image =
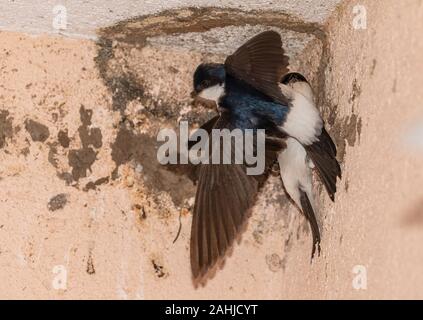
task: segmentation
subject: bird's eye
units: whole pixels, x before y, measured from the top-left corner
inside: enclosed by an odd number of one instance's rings
[[[204,88],[209,87],[210,83],[210,81],[209,80],[205,80],[201,82],[201,86]]]

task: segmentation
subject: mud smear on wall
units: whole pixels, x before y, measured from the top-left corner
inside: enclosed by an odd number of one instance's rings
[[[36,121],[29,119],[25,121],[25,128],[28,132],[30,134],[31,138],[34,142],[45,142],[48,138],[50,134],[49,132],[49,128],[46,126]]]
[[[185,199],[192,197],[195,192],[193,181],[195,178],[195,167],[188,165],[184,167],[179,165],[169,166],[165,166],[160,164],[157,159],[157,150],[158,144],[155,137],[152,137],[146,134],[135,134],[132,130],[127,128],[123,125],[119,130],[115,141],[112,145],[112,160],[116,163],[116,167],[112,174],[113,179],[117,178],[119,166],[130,161],[141,164],[143,168],[143,184],[153,193],[160,191],[166,191],[171,197],[176,206],[181,206]]]
[[[165,278],[169,275],[165,270],[163,266],[153,259],[154,260],[151,260],[152,265],[155,273],[158,278]]]
[[[327,104],[333,106],[327,109],[326,110],[326,119],[331,128],[330,132],[332,137],[336,143],[338,151],[337,157],[342,162],[345,157],[347,144],[352,148],[360,139],[362,127],[362,119],[355,113],[358,105],[358,100],[361,94],[361,87],[355,78],[351,86],[350,99],[349,97],[348,102],[351,106],[351,115],[340,118],[338,115],[338,105],[334,105],[329,103]]]
[[[102,144],[102,136],[100,128],[91,128],[92,110],[86,108],[81,104],[80,111],[80,119],[82,123],[78,129],[79,137],[83,148],[70,150],[68,156],[69,164],[72,168],[72,176],[75,181],[77,181],[82,177],[87,177],[87,171],[91,171],[91,167],[95,161],[97,156],[97,149],[101,148]]]
[[[330,132],[332,137],[335,141],[337,148],[337,157],[340,162],[343,162],[346,154],[346,148],[347,144],[352,148],[360,138],[362,126],[362,121],[360,117],[356,114],[352,114],[341,119],[337,118],[337,105],[331,109],[332,111],[328,118],[328,123],[330,124],[331,128]]]
[[[164,99],[158,99],[152,96],[145,87],[144,80],[145,76],[141,74],[136,76],[133,74],[136,72],[128,63],[127,59],[121,56],[117,56],[116,52],[122,50],[119,55],[130,55],[132,46],[139,51],[143,48],[138,43],[136,46],[122,42],[118,42],[112,38],[101,37],[98,42],[98,54],[95,59],[100,75],[112,94],[112,107],[113,111],[119,111],[121,115],[121,124],[127,119],[126,110],[129,103],[135,101],[143,105],[144,109],[142,113],[157,120],[160,119],[176,122],[180,114],[181,109],[186,106],[186,102],[173,100],[171,104]],[[199,123],[205,120],[204,113],[198,110],[194,110],[187,116],[192,123]],[[169,73],[178,73],[177,69],[169,69]]]
[[[58,134],[58,140],[60,144],[63,148],[68,148],[70,144],[70,140],[68,136],[68,130],[66,129],[64,130],[60,130]]]
[[[97,159],[97,155],[103,145],[103,137],[100,128],[93,126],[92,121],[93,111],[81,104],[79,112],[81,124],[78,128],[78,135],[81,146],[77,149],[69,149],[71,143],[74,138],[69,137],[68,129],[64,128],[60,130],[57,135],[57,140],[48,143],[49,150],[48,159],[52,166],[56,168],[58,177],[66,182],[67,185],[72,184],[78,188],[78,182],[81,178],[85,178],[91,170],[92,166]],[[109,181],[109,177],[104,177],[87,183],[83,190],[85,191],[97,189],[96,187]],[[58,157],[60,148],[63,150],[62,155],[67,158],[67,162],[70,168],[70,172],[60,171],[60,167]]]
[[[50,212],[51,211],[55,211],[61,209],[62,209],[66,206],[68,199],[68,195],[66,194],[61,193],[51,198],[47,206]]]
[[[48,143],[49,148],[48,159],[49,163],[54,167],[57,169],[58,167],[58,161],[56,157],[58,151],[57,148],[58,145],[57,142],[52,142],[54,143]]]
[[[104,177],[97,179],[98,180],[88,182],[83,189],[83,191],[93,190],[97,190],[97,187],[101,185],[106,184],[109,182],[109,177],[107,176],[108,177]]]
[[[93,255],[92,251],[93,251],[90,247],[88,254],[87,264],[86,269],[86,273],[90,275],[96,274],[94,273],[97,271],[95,271]]]
[[[12,124],[13,118],[9,116],[9,111],[5,110],[0,110],[0,148],[6,147],[7,143],[7,139],[11,139],[13,135],[13,128]]]

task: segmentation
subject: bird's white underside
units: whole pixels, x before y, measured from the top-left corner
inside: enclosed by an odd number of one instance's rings
[[[279,84],[283,94],[292,100],[290,110],[285,121],[280,128],[290,136],[295,138],[303,144],[305,145],[309,145],[316,141],[321,133],[323,122],[317,109],[313,101],[313,94],[310,86],[304,82],[297,82],[291,85]]]
[[[313,162],[308,158],[307,153],[303,145],[309,145],[316,141],[320,135],[323,126],[323,122],[317,109],[314,102],[312,89],[308,83],[304,82],[296,82],[289,85],[279,84],[283,94],[292,100],[291,105],[291,109],[281,129],[291,136],[286,141],[287,147],[279,154],[278,159],[282,180],[286,191],[301,210],[300,194],[300,190],[305,191],[312,206],[314,208],[314,199],[312,191],[312,168],[314,168]]]
[[[306,193],[314,209],[314,204],[312,190],[312,181],[311,168],[314,166],[307,156],[306,150],[304,148],[296,139],[289,137],[286,141],[287,147],[279,154],[278,159],[280,170],[282,180],[286,191],[301,210],[300,195],[300,189]]]

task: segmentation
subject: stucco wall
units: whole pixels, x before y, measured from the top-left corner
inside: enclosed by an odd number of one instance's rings
[[[300,11],[303,1],[289,3],[304,15],[295,14],[286,7],[230,8],[152,10],[156,14],[113,24],[117,20],[96,24],[98,42],[47,35],[34,36],[16,32],[1,32],[0,71],[0,298],[219,298],[387,298],[423,296],[423,277],[419,269],[423,254],[422,200],[423,158],[418,127],[423,125],[422,31],[423,7],[421,1],[368,1],[347,1],[335,9],[334,3],[321,19],[322,6]],[[320,184],[316,182],[319,221],[322,231],[322,255],[310,264],[310,236],[307,224],[285,196],[278,175],[272,176],[259,198],[246,231],[221,270],[203,287],[195,288],[191,280],[189,265],[189,237],[192,203],[195,192],[190,167],[164,168],[156,162],[156,132],[163,127],[175,128],[179,119],[188,119],[194,127],[212,114],[200,106],[193,106],[189,98],[192,72],[199,61],[219,61],[250,36],[266,28],[279,30],[287,47],[293,69],[303,72],[311,79],[322,114],[338,146],[344,177],[339,183],[336,204],[331,203]],[[357,3],[367,10],[367,29],[356,30],[353,26]],[[367,290],[353,288],[358,275],[367,277]],[[92,35],[92,28],[72,32]],[[22,22],[15,30],[27,30]],[[174,243],[180,225],[182,231]]]
[[[346,143],[341,189],[335,206],[329,209],[325,223],[327,256],[324,264],[328,267],[327,277],[323,282],[325,297],[372,298],[421,298],[423,281],[419,265],[423,258],[421,214],[422,214],[423,153],[416,140],[422,141],[422,136],[411,138],[417,127],[423,125],[423,76],[420,71],[423,64],[423,41],[419,35],[423,29],[423,6],[421,1],[359,1],[367,10],[367,30],[355,30],[350,23],[355,2],[346,5],[328,22],[330,58],[326,76],[327,103],[324,111],[329,122],[332,113],[350,116],[348,122],[336,120],[332,132],[339,137],[336,133],[351,128],[351,122],[356,122],[357,134],[348,137]],[[347,281],[351,276],[352,265],[364,265],[367,269],[367,290],[355,292]],[[316,297],[320,295],[321,287],[312,294]],[[338,146],[343,143],[337,139]]]

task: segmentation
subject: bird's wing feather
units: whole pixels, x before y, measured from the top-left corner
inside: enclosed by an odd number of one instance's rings
[[[289,59],[285,54],[280,36],[276,31],[265,31],[252,38],[238,49],[235,53],[227,57],[225,64],[226,71],[235,78],[242,80],[273,99],[278,102],[286,105],[289,99],[283,95],[278,84],[283,75],[288,72]]]
[[[219,115],[217,115],[206,122],[197,129],[197,130],[200,129],[206,130],[209,135],[210,135],[213,128],[215,124],[219,118]],[[199,141],[193,140],[189,140],[188,143],[188,148],[189,150]],[[195,135],[195,132],[192,134]]]
[[[341,178],[341,168],[337,159],[336,158],[336,147],[333,141],[323,126],[322,132],[317,141],[312,144],[305,147],[307,153],[312,160],[316,167],[318,173],[332,201],[335,201],[336,185],[337,177]]]
[[[247,175],[245,164],[201,164],[197,191],[195,201],[191,235],[190,253],[192,271],[194,278],[200,278],[222,258],[233,243],[237,235],[248,218],[250,210],[253,206],[262,181],[258,176]],[[274,139],[266,140],[266,166],[277,159],[278,152],[285,146],[284,141]],[[224,112],[214,125],[214,129],[233,129],[230,118]],[[232,142],[232,154],[234,149],[234,142]],[[266,170],[263,176],[267,174]]]

